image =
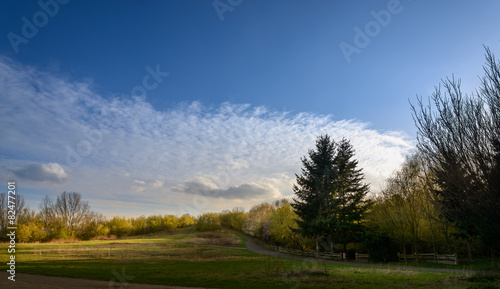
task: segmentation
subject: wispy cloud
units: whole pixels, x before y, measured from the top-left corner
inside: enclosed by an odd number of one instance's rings
[[[141,192],[149,188],[160,188],[164,185],[163,181],[157,180],[151,183],[146,183],[145,181],[135,180],[134,179],[132,189],[136,191],[137,192]]]
[[[381,132],[371,129],[369,124],[353,120],[335,120],[330,116],[307,113],[280,112],[247,104],[224,103],[218,106],[207,106],[197,101],[164,111],[156,109],[144,100],[101,96],[94,92],[90,83],[68,80],[0,58],[0,119],[2,123],[0,133],[4,139],[0,144],[2,164],[0,174],[3,179],[18,177],[26,180],[25,185],[56,194],[64,186],[64,190],[77,191],[93,202],[102,199],[130,202],[163,204],[168,211],[173,207],[202,211],[230,208],[292,195],[292,185],[301,167],[300,158],[313,148],[317,135],[327,133],[338,140],[344,137],[350,139],[356,150],[356,155],[373,190],[377,191],[386,177],[401,164],[405,157],[414,147],[413,142],[402,132]]]

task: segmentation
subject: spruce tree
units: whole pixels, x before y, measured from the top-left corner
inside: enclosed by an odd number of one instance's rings
[[[328,215],[330,210],[328,201],[333,190],[333,180],[336,178],[334,169],[336,146],[335,142],[330,140],[329,135],[321,135],[316,142],[316,150],[308,150],[309,159],[305,157],[301,159],[303,166],[301,176],[296,175],[297,184],[293,187],[296,197],[292,205],[296,213],[301,218],[298,220],[299,232],[304,236],[316,239],[316,250],[318,250],[318,239],[326,234]]]
[[[354,151],[353,147],[348,140],[344,139],[338,145],[338,150],[335,159],[336,173],[336,177],[334,186],[333,199],[330,215],[330,222],[329,227],[334,238],[338,242],[344,245],[344,253],[346,250],[346,243],[358,241],[363,231],[363,217],[369,205],[365,198],[369,190],[369,186],[363,183],[364,177],[362,169],[358,169],[358,161],[354,159]]]
[[[304,236],[316,238],[316,250],[318,250],[318,238],[328,237],[333,251],[333,240],[343,243],[345,248],[346,244],[355,240],[361,234],[363,215],[367,208],[368,204],[364,199],[369,190],[368,186],[362,183],[364,178],[361,169],[357,168],[358,162],[353,159],[354,151],[351,144],[345,138],[338,144],[327,135],[321,135],[316,142],[316,150],[308,150],[309,159],[305,157],[301,159],[303,164],[302,175],[297,176],[297,184],[293,187],[296,197],[292,205],[297,215],[302,219],[298,221],[299,230]]]

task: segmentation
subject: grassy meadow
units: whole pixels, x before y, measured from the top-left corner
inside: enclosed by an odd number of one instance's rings
[[[99,240],[70,243],[52,243],[20,244],[16,245],[16,272],[82,278],[108,281],[112,284],[138,283],[215,288],[440,288],[500,288],[500,278],[490,276],[470,275],[451,273],[371,268],[309,262],[272,257],[256,254],[245,249],[245,239],[228,231],[200,233],[190,227],[155,234],[111,240]],[[7,243],[1,244],[0,259],[8,260]]]

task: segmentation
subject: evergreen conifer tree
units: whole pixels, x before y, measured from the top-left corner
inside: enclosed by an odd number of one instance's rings
[[[365,198],[369,190],[369,186],[363,183],[364,177],[362,170],[358,168],[358,161],[354,159],[354,149],[347,139],[343,139],[338,145],[338,151],[335,159],[336,171],[336,176],[333,195],[333,206],[331,206],[330,219],[329,226],[332,234],[336,241],[344,245],[344,253],[346,250],[346,244],[350,242],[356,242],[362,234],[363,228],[362,220],[369,205]]]
[[[362,184],[363,176],[361,169],[357,169],[358,162],[353,159],[354,153],[352,146],[345,138],[338,144],[327,135],[320,135],[316,142],[316,150],[308,150],[309,158],[302,158],[303,167],[301,176],[296,175],[297,183],[293,188],[296,196],[292,205],[295,211],[300,218],[298,222],[299,230],[302,235],[316,239],[316,250],[318,250],[318,240],[323,237],[328,237],[333,251],[332,238],[344,244],[356,240],[357,236],[361,234],[363,213],[367,210],[368,203],[364,200],[369,189],[367,185]]]

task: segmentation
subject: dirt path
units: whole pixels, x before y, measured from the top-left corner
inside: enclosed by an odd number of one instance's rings
[[[184,287],[174,286],[152,285],[128,283],[123,283],[106,281],[61,277],[26,274],[20,273],[16,274],[15,282],[11,281],[6,278],[10,275],[6,272],[0,272],[0,288],[33,289],[33,288],[42,289],[79,289],[83,288],[110,289],[122,289],[120,288],[134,289],[205,289],[200,287]]]
[[[422,267],[406,266],[402,266],[383,264],[376,264],[364,263],[341,261],[328,260],[318,259],[311,257],[298,256],[294,255],[287,254],[272,250],[267,249],[260,246],[254,242],[251,237],[248,236],[235,231],[232,231],[248,240],[246,243],[246,248],[250,251],[260,254],[265,255],[283,258],[298,260],[309,262],[314,262],[335,264],[352,266],[385,269],[407,270],[422,271],[445,272],[452,273],[473,274],[477,273],[488,274],[498,274],[500,273],[489,271],[478,271],[459,269],[434,268]]]

